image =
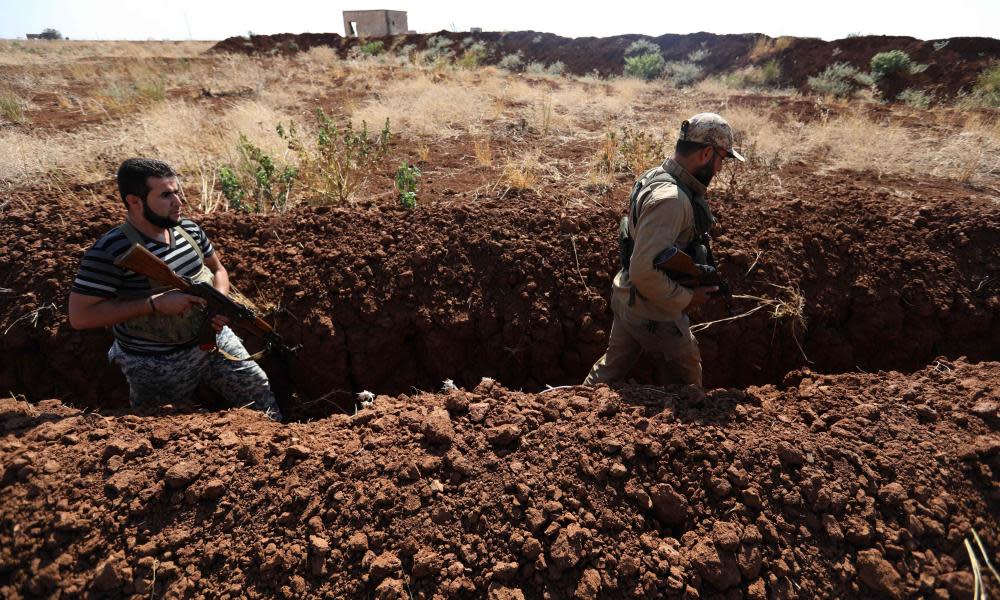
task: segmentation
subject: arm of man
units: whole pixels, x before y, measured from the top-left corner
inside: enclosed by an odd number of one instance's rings
[[[684,205],[673,195],[663,198],[650,198],[644,204],[634,236],[635,244],[630,263],[629,274],[630,281],[649,302],[660,307],[666,311],[679,313],[689,306],[694,292],[676,283],[662,271],[654,267],[654,260],[657,255],[667,248],[675,244],[682,230],[684,221]]]
[[[214,275],[213,285],[216,289],[224,294],[228,295],[230,290],[230,284],[228,272],[222,264],[216,251],[209,256],[205,256],[204,263]]]

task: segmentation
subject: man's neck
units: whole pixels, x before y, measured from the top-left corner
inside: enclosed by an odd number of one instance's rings
[[[169,243],[169,235],[167,229],[158,226],[151,223],[146,219],[141,216],[137,217],[129,213],[125,219],[138,231],[150,238],[165,243]]]

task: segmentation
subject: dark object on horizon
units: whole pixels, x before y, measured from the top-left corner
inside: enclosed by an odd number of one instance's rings
[[[51,28],[47,28],[38,34],[26,34],[26,38],[30,39],[61,40],[66,39],[58,30]]]

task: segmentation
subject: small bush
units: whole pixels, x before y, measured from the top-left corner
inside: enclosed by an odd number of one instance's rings
[[[560,76],[564,75],[565,71],[565,64],[561,61],[557,61],[548,65],[545,70],[547,74],[555,76]]]
[[[754,197],[759,197],[771,184],[773,180],[773,174],[779,166],[779,161],[777,157],[767,158],[757,150],[757,145],[755,140],[745,144],[743,140],[737,140],[742,155],[746,158],[746,162],[731,160],[725,161],[723,170],[716,176],[718,181],[713,187],[723,200],[744,200]]]
[[[525,68],[525,72],[529,74],[540,75],[545,74],[546,70],[545,64],[542,62],[529,62]]]
[[[482,64],[487,57],[488,53],[486,45],[481,42],[475,42],[466,49],[458,63],[461,67],[470,69],[475,68]]]
[[[722,81],[729,87],[743,89],[757,89],[778,87],[781,75],[780,62],[776,59],[772,59],[759,66],[751,66],[723,76]]]
[[[689,53],[688,57],[688,61],[693,63],[697,63],[702,61],[707,58],[711,54],[710,50],[704,48]]]
[[[360,48],[361,52],[369,56],[376,56],[382,53],[386,47],[382,40],[375,40],[363,44]]]
[[[640,78],[648,81],[659,77],[663,72],[666,62],[662,55],[658,52],[625,57],[625,61],[624,74],[629,77]]]
[[[620,133],[607,132],[599,152],[597,168],[599,172],[612,174],[617,173],[629,173],[635,176],[663,161],[666,148],[662,140],[658,140],[653,134],[640,129],[634,129],[627,126],[621,128]]]
[[[931,95],[922,90],[914,89],[907,89],[897,95],[896,99],[914,108],[926,109],[930,106],[932,99]]]
[[[370,137],[366,121],[362,123],[362,131],[355,131],[350,121],[341,129],[322,109],[316,109],[317,126],[315,145],[308,145],[300,139],[293,122],[287,130],[279,124],[277,132],[288,144],[289,149],[298,155],[301,184],[312,193],[314,203],[348,203],[356,191],[367,179],[373,167],[387,154],[391,138],[388,118],[378,137]]]
[[[427,47],[423,54],[425,64],[435,64],[446,63],[450,61],[454,58],[454,53],[451,47],[452,43],[450,39],[444,36],[433,36],[427,40]]]
[[[281,210],[287,207],[293,184],[297,176],[297,170],[289,164],[279,168],[275,159],[253,143],[241,132],[237,144],[238,161],[234,164],[223,165],[219,167],[219,178],[224,196],[227,200],[231,209],[247,212],[265,212],[271,210]]]
[[[500,68],[510,72],[521,72],[524,68],[524,63],[522,53],[519,51],[515,53],[506,55],[499,61],[498,66]]]
[[[861,88],[870,87],[873,83],[872,77],[847,63],[841,62],[829,66],[818,76],[808,78],[808,86],[820,94],[829,95],[839,98],[853,98]]]
[[[996,63],[982,72],[977,79],[972,91],[972,97],[980,104],[993,107],[1000,107],[1000,63]]]
[[[893,50],[886,52],[882,52],[874,55],[871,60],[871,72],[873,77],[878,80],[900,73],[906,74],[919,72],[926,69],[926,65],[919,65],[913,62],[905,51],[898,50]]]
[[[641,39],[633,42],[625,51],[625,56],[649,54],[661,54],[661,48],[650,40]]]
[[[666,63],[663,73],[664,77],[677,87],[683,87],[691,85],[701,77],[703,69],[693,62],[683,62],[675,61]]]
[[[417,47],[415,44],[406,44],[401,46],[396,49],[396,54],[402,58],[411,59]]]
[[[405,208],[412,209],[416,207],[417,199],[417,181],[421,174],[420,170],[415,166],[411,166],[403,162],[397,170],[395,176],[395,185],[399,193],[399,203]]]

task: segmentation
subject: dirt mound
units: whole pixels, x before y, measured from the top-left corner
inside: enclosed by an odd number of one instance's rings
[[[197,217],[219,248],[236,286],[263,307],[281,307],[274,319],[285,340],[302,346],[289,375],[317,404],[297,404],[285,413],[300,418],[330,413],[332,401],[350,407],[358,391],[399,394],[412,389],[433,390],[446,378],[468,387],[488,375],[512,388],[541,389],[546,384],[578,383],[605,348],[611,317],[607,300],[611,276],[618,269],[615,224],[622,206],[556,213],[527,197],[460,205],[427,205],[413,211],[380,205],[351,209],[304,208],[281,216],[247,216],[227,212]],[[996,360],[1000,339],[999,299],[991,277],[1000,267],[1000,209],[989,198],[973,195],[952,184],[925,183],[911,193],[906,182],[884,180],[875,186],[858,174],[813,178],[808,187],[792,183],[776,197],[719,203],[715,244],[723,273],[737,293],[803,302],[804,329],[762,310],[745,318],[717,325],[699,334],[708,386],[740,386],[780,381],[786,372],[808,365],[819,372],[920,368],[938,354]],[[121,219],[120,203],[109,199],[71,208],[89,217],[83,222],[61,220],[58,202],[16,202],[0,225],[0,321],[0,387],[36,400],[55,396],[82,407],[124,406],[123,378],[104,358],[111,339],[106,331],[71,331],[65,319],[65,299],[83,250]],[[694,319],[705,322],[751,309],[756,302],[738,299],[729,306],[715,302]],[[264,366],[281,384],[289,379],[273,362]]]
[[[380,397],[358,414],[283,427],[247,410],[210,414],[177,411],[158,417],[85,414],[52,400],[34,404],[0,399],[0,595],[9,598],[46,595],[213,597],[534,597],[969,598],[973,582],[962,541],[974,528],[999,563],[1000,441],[997,410],[1000,363],[940,362],[912,376],[889,373],[825,377],[802,371],[789,378],[785,392],[769,386],[699,395],[687,388],[568,388],[540,394],[514,393],[487,379],[470,391]]]
[[[390,51],[405,47],[425,51],[431,37],[448,40],[447,48],[460,57],[472,42],[483,42],[490,49],[483,63],[495,64],[508,55],[520,53],[525,63],[538,62],[548,65],[558,61],[565,65],[566,72],[579,75],[595,73],[604,77],[622,74],[626,49],[636,40],[647,39],[658,45],[667,61],[690,61],[692,53],[699,52],[698,65],[705,76],[726,73],[775,59],[781,63],[781,84],[806,90],[808,77],[817,75],[834,63],[847,62],[864,71],[869,71],[871,59],[876,53],[899,49],[907,52],[914,62],[928,65],[923,72],[898,78],[882,94],[891,99],[905,88],[925,89],[941,97],[953,96],[963,89],[969,90],[983,70],[1000,57],[1000,40],[989,38],[954,38],[926,41],[910,37],[876,36],[858,36],[829,42],[814,38],[773,38],[760,34],[736,34],[720,35],[702,32],[689,34],[668,34],[652,38],[636,35],[570,38],[535,31],[469,33],[441,31],[433,34],[413,34],[365,39],[345,38],[337,34],[286,34],[226,38],[209,51],[251,54],[293,54],[321,46],[333,48],[342,59],[363,43],[380,39]]]

